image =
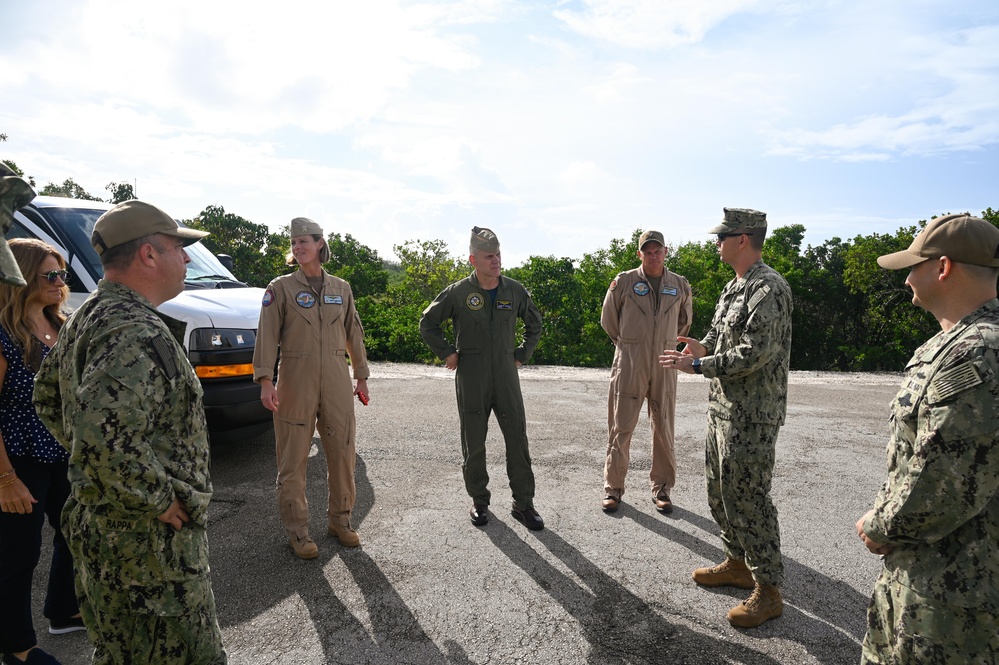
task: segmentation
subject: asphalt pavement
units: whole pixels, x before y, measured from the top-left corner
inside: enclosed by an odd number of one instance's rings
[[[885,473],[888,402],[897,389],[899,375],[792,373],[788,419],[779,436],[773,491],[779,514],[786,572],[784,616],[753,630],[730,628],[725,613],[750,593],[735,589],[706,590],[691,582],[692,569],[724,559],[704,491],[703,444],[706,419],[707,380],[681,374],[677,412],[678,484],[672,496],[677,509],[666,517],[656,511],[648,488],[649,428],[643,414],[633,442],[631,468],[621,510],[609,515],[600,510],[609,370],[526,366],[521,373],[537,487],[536,506],[546,521],[545,531],[530,532],[511,516],[502,437],[493,418],[487,445],[493,497],[489,524],[472,527],[460,471],[461,460],[452,372],[429,366],[375,363],[372,367],[370,406],[357,405],[358,430],[355,523],[363,545],[349,550],[325,534],[325,463],[316,448],[308,469],[311,530],[320,550],[320,558],[302,562],[289,549],[275,509],[273,435],[212,447],[215,494],[210,514],[212,580],[230,664],[596,664],[857,664],[869,596],[881,560],[867,552],[855,534],[854,523],[868,509]],[[36,572],[34,608],[41,646],[69,665],[89,663],[91,651],[83,633],[50,637],[41,614],[48,552]]]

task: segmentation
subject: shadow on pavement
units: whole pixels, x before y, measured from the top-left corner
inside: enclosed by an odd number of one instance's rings
[[[585,586],[561,572],[535,551],[505,524],[498,520],[492,520],[483,530],[498,549],[526,573],[576,620],[590,646],[585,661],[596,665],[659,665],[663,663],[683,663],[700,664],[738,662],[753,665],[777,665],[778,661],[759,651],[696,632],[684,626],[671,623],[656,610],[608,575],[548,528],[536,534],[536,539],[581,579]]]
[[[781,590],[785,601],[783,620],[772,621],[753,631],[760,637],[779,637],[800,643],[820,662],[835,665],[842,663],[844,653],[856,654],[854,660],[860,659],[860,643],[866,630],[866,609],[869,598],[860,594],[848,584],[825,575],[784,555],[785,583]],[[676,508],[666,520],[658,519],[624,504],[619,511],[622,515],[663,538],[681,545],[710,565],[723,561],[725,557],[723,549],[669,525],[671,521],[685,521],[716,537],[720,545],[720,530],[714,521],[687,510]],[[749,593],[737,589],[723,588],[709,589],[704,592],[731,595],[738,603]],[[799,629],[803,622],[807,627],[804,632]]]

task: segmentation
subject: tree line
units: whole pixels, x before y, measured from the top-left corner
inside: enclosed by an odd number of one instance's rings
[[[886,271],[877,266],[876,257],[906,248],[925,225],[925,220],[889,234],[860,235],[846,240],[835,237],[818,246],[802,247],[806,227],[798,224],[771,229],[763,249],[764,260],[787,279],[794,297],[791,367],[796,370],[901,371],[915,349],[940,329],[932,316],[911,304],[911,293],[904,283],[908,271]],[[351,284],[366,333],[367,353],[372,360],[435,363],[436,359],[419,336],[418,323],[423,310],[444,287],[472,272],[465,256],[452,256],[443,240],[410,240],[393,247],[396,260],[386,260],[348,234],[331,233],[327,238],[331,257],[325,268]],[[598,323],[605,290],[619,272],[637,267],[636,244],[642,229],[635,229],[629,238],[617,238],[581,258],[532,256],[522,265],[504,270],[505,274],[524,283],[544,316],[544,333],[532,359],[537,364],[595,367],[610,366],[614,348]],[[284,261],[290,249],[287,226],[275,231],[225,211],[222,206],[211,205],[185,224],[212,233],[202,242],[214,253],[231,255],[238,279],[261,288],[276,276],[293,271]],[[734,273],[720,261],[713,240],[668,247],[667,268],[686,277],[692,286],[694,318],[690,336],[701,338],[710,322],[719,293]],[[101,201],[69,178],[60,184],[47,183],[38,194]],[[110,204],[136,197],[131,184],[111,182],[106,187]],[[980,216],[999,227],[999,213],[988,207]],[[33,187],[34,180],[8,161]]]
[[[911,304],[911,291],[904,285],[907,271],[888,271],[877,266],[876,257],[906,248],[925,224],[925,220],[889,234],[858,235],[851,239],[832,238],[820,245],[803,247],[805,227],[799,223],[770,230],[763,249],[763,260],[786,277],[794,296],[791,368],[798,370],[870,371],[901,371],[915,349],[940,329],[931,315]],[[437,360],[419,336],[418,324],[422,311],[445,286],[471,273],[466,256],[452,256],[443,240],[409,240],[393,248],[397,261],[384,261],[377,253],[348,234],[331,233],[327,239],[332,255],[325,269],[351,283],[365,331],[369,359],[404,362],[433,362]],[[609,284],[619,272],[639,266],[635,248],[642,229],[635,229],[629,238],[619,238],[581,258],[532,256],[522,265],[504,270],[506,275],[524,283],[544,316],[544,333],[532,359],[539,364],[594,367],[610,366],[614,349],[599,323],[602,302]],[[233,256],[237,277],[253,286],[264,286],[274,277],[294,270],[283,263],[289,247],[286,227],[273,234],[266,227],[225,212],[221,206],[211,206],[186,224],[212,233],[203,242],[211,251]],[[686,277],[692,286],[694,315],[691,336],[703,337],[722,289],[733,276],[732,269],[720,261],[713,239],[668,247],[667,268]],[[999,213],[989,208],[980,216],[999,227]]]

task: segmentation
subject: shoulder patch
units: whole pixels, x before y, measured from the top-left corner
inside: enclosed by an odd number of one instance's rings
[[[937,374],[931,382],[927,390],[927,397],[930,403],[935,403],[945,400],[982,383],[982,379],[977,370],[971,361],[967,361],[959,365]]]
[[[178,374],[178,367],[172,351],[171,345],[160,335],[158,335],[152,339],[152,345],[168,378],[172,381]]]
[[[274,298],[274,294],[272,290],[268,288],[265,292],[262,299],[262,306],[266,307],[273,303]]]
[[[747,307],[752,310],[765,298],[769,295],[771,288],[769,285],[765,285],[756,291],[750,299]]]
[[[618,283],[618,279],[613,279],[609,287],[609,291],[614,291],[617,287]]]

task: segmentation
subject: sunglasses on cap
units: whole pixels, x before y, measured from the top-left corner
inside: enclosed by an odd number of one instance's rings
[[[61,279],[65,284],[69,282],[69,271],[64,269],[62,270],[55,270],[44,273],[40,273],[39,276],[46,278],[50,284],[56,284],[57,279]]]

